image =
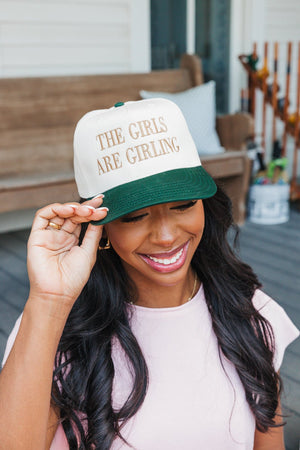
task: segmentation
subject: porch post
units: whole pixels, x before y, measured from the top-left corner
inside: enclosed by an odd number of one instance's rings
[[[130,12],[131,16],[129,24],[130,26],[130,47],[131,53],[130,57],[131,65],[131,72],[147,72],[151,70],[151,38],[150,23],[151,17],[150,0],[130,0],[131,11]]]
[[[195,0],[187,0],[186,6],[187,10],[187,22],[186,26],[187,34],[186,38],[187,46],[187,53],[192,54],[196,53],[195,52],[195,43],[196,29],[195,31],[196,22],[195,17],[196,13],[196,9]]]

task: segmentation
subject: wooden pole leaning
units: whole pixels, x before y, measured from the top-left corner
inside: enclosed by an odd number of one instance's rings
[[[264,61],[263,70],[266,74],[262,79],[263,102],[262,121],[262,143],[261,141],[263,153],[264,155],[266,151],[266,117],[267,95],[267,85],[268,63],[268,42],[264,42]]]
[[[290,84],[291,64],[292,46],[292,42],[288,42],[287,64],[286,71],[286,89],[283,114],[284,128],[282,147],[282,156],[286,156],[287,149],[287,145],[288,123],[288,110],[289,102]]]
[[[293,165],[291,185],[291,199],[294,200],[300,198],[300,191],[298,191],[297,180],[298,153],[299,146],[300,116],[300,41],[298,44],[298,54],[297,77],[297,102],[295,118],[294,131],[294,146]]]
[[[273,145],[275,144],[277,137],[276,123],[277,107],[277,90],[278,70],[278,42],[274,42],[274,74],[273,78],[272,97],[273,116],[272,127],[272,139]]]
[[[251,70],[250,81],[250,91],[249,96],[250,94],[250,105],[251,111],[250,111],[252,115],[254,120],[254,125],[255,123],[255,112],[256,106],[255,89],[255,85],[256,85],[255,81],[255,77],[256,75],[253,70],[252,72]],[[257,44],[258,43],[254,42],[253,47],[253,59],[256,59],[257,57]]]

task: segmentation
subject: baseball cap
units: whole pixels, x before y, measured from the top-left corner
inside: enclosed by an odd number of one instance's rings
[[[207,198],[214,195],[217,188],[212,178],[203,168],[194,142],[182,113],[178,106],[170,100],[159,98],[116,103],[112,108],[88,112],[80,119],[74,132],[74,165],[75,179],[80,196],[86,199],[91,199],[101,193],[105,195],[102,206],[108,207],[109,212],[103,220],[93,223],[102,225],[134,211],[160,203]]]

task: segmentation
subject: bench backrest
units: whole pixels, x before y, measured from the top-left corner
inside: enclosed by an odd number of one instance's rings
[[[94,109],[109,108],[119,101],[137,100],[141,89],[156,91],[177,92],[185,90],[202,82],[202,74],[200,60],[194,55],[184,55],[181,68],[173,70],[154,71],[146,74],[133,74],[101,75],[0,79],[0,175],[21,174],[39,171],[44,172],[72,169],[72,141],[75,125],[82,115]]]

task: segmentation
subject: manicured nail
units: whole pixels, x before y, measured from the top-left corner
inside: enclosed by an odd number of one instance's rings
[[[70,205],[66,205],[76,209],[77,207],[78,209],[78,205],[68,204]]]
[[[92,211],[96,210],[95,209],[94,207],[87,205],[82,205],[85,207],[91,210]]]
[[[104,194],[99,194],[92,199],[103,198],[105,197]]]
[[[104,207],[99,207],[101,208],[97,208],[96,211],[101,211],[106,210],[108,213],[109,209],[110,208]]]

